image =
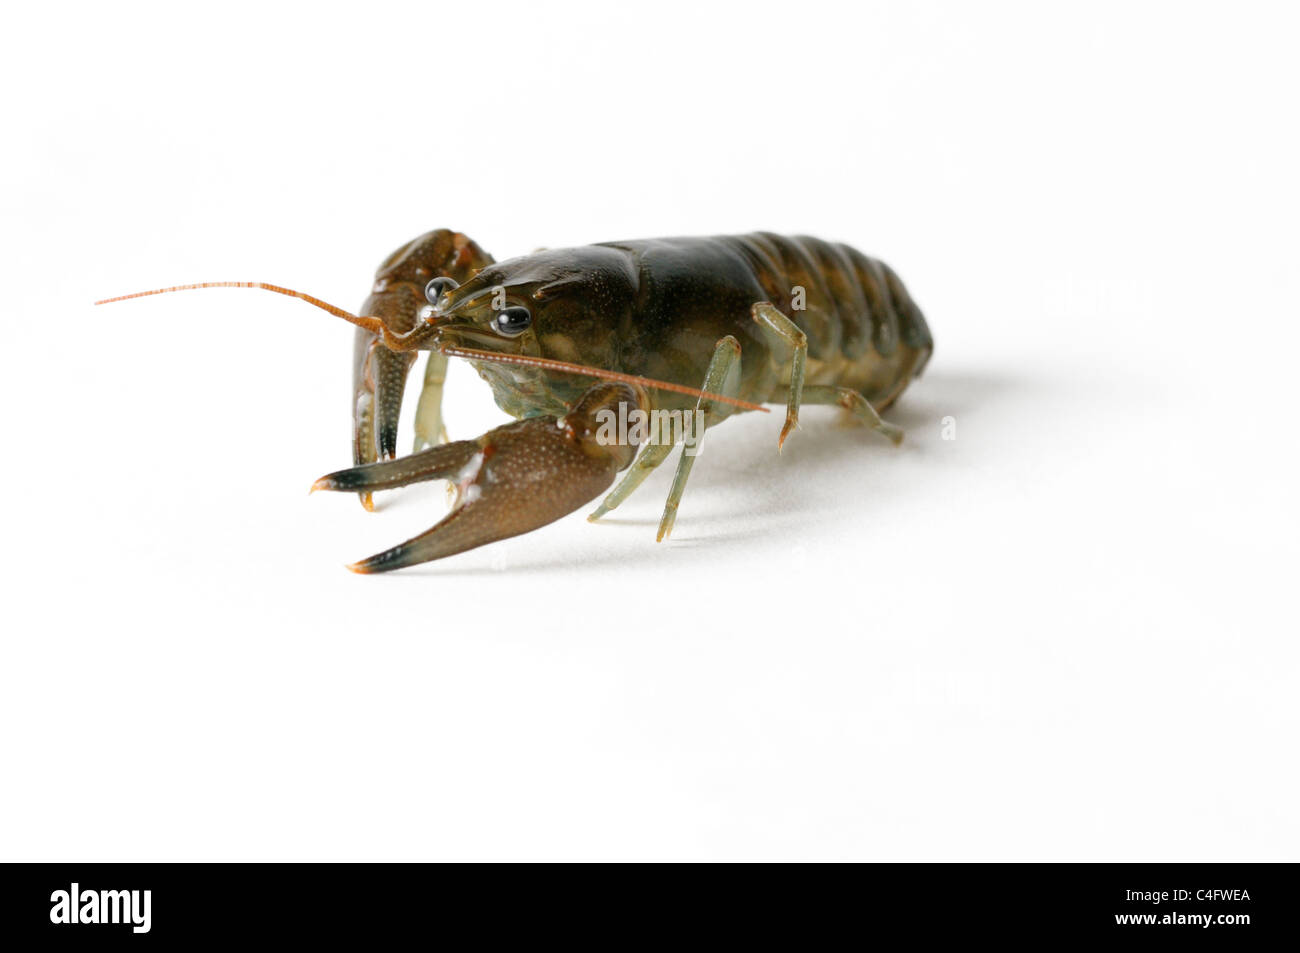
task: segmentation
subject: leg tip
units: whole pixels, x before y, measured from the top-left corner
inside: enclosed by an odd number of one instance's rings
[[[345,568],[354,573],[359,574],[372,574],[373,570],[367,565],[367,561],[363,560],[345,565]]]
[[[370,493],[362,493],[358,494],[360,502],[364,509],[368,512],[374,512],[374,508],[373,495]]]
[[[675,522],[675,513],[671,514],[665,514],[659,527],[656,538],[656,542],[661,542],[667,539],[671,535]]]
[[[792,432],[797,429],[798,425],[797,421],[793,421],[787,420],[780,434],[778,442],[778,453],[782,453],[784,444]]]

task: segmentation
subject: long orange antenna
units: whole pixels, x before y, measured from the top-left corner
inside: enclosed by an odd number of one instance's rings
[[[678,384],[630,374],[547,358],[503,353],[451,345],[445,345],[438,349],[442,354],[466,359],[543,368],[674,392],[726,403],[748,410],[770,412],[764,406],[739,399]]]
[[[254,288],[268,291],[302,300],[333,315],[381,336],[385,329],[381,320],[374,317],[361,317],[308,294],[269,283],[259,282],[204,282],[169,287],[108,298],[93,303],[99,305],[148,296],[187,290],[214,288]]]
[[[442,354],[474,360],[537,367],[601,379],[617,381],[719,401],[749,410],[768,412],[767,408],[761,405],[679,384],[554,359],[501,353],[451,345],[438,348]],[[98,300],[94,304],[99,305],[172,292],[212,288],[250,288],[268,291],[302,300],[318,308],[381,337],[387,342],[395,337],[378,317],[359,316],[303,292],[264,282],[201,282],[145,291]]]

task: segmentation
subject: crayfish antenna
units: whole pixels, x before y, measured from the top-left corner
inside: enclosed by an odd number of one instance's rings
[[[503,353],[458,346],[446,345],[438,349],[442,354],[480,361],[532,366],[567,373],[669,391],[726,403],[748,410],[768,412],[767,408],[759,404],[674,383],[576,363],[547,358]],[[193,283],[139,292],[102,299],[94,302],[96,306],[137,298],[181,291],[215,288],[250,288],[263,290],[299,299],[380,337],[387,348],[401,351],[411,349],[413,342],[391,332],[380,318],[369,316],[359,316],[306,293],[264,282],[240,282],[226,281]]]
[[[226,281],[187,284],[139,292],[102,299],[93,303],[99,305],[149,296],[180,291],[214,288],[250,288],[263,290],[299,299],[359,327],[378,335],[384,335],[387,329],[379,318],[357,315],[308,294],[281,286],[263,282],[241,282]]]
[[[750,411],[770,412],[763,405],[689,386],[582,364],[528,355],[502,353],[454,345],[445,345],[437,349],[444,355],[463,358],[474,361],[492,362],[535,367],[589,377],[679,393],[700,398],[730,404]]]

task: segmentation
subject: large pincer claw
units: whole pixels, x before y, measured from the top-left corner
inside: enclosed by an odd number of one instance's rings
[[[364,303],[361,314],[378,318],[388,332],[407,334],[421,322],[427,283],[433,277],[450,279],[453,286],[468,279],[493,259],[466,236],[444,228],[417,237],[391,254],[379,268],[371,294]],[[407,378],[417,356],[414,351],[399,352],[388,349],[375,332],[358,327],[355,338],[353,364],[353,462],[357,465],[396,458],[399,420]],[[431,353],[416,421],[417,435],[422,444],[435,443],[442,434],[441,401],[447,359]],[[372,510],[371,494],[363,491],[360,502]]]
[[[618,414],[618,405],[624,402],[629,410],[642,405],[645,395],[637,388],[621,383],[600,383],[589,389],[567,415],[529,418],[497,428],[474,440],[449,443],[402,458],[361,465],[322,477],[312,488],[367,493],[427,480],[446,479],[454,483],[457,493],[454,509],[432,529],[397,546],[347,567],[359,573],[385,572],[444,557],[539,528],[583,506],[609,488],[617,472],[630,464],[637,446],[611,438],[603,412]]]
[[[353,460],[358,464],[379,460],[390,460],[396,457],[398,423],[407,376],[415,358],[415,353],[397,353],[384,348],[377,337],[362,329],[358,329],[355,343],[353,415]],[[367,510],[373,509],[371,493],[361,493],[361,501]]]

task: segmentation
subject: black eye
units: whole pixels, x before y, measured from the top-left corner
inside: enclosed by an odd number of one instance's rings
[[[440,277],[430,280],[426,286],[425,292],[426,298],[431,305],[437,306],[439,300],[445,293],[458,287],[458,283],[452,279],[447,277]]]
[[[512,306],[503,309],[496,314],[494,321],[495,328],[499,333],[509,336],[515,336],[528,329],[531,323],[531,315],[527,308],[522,306]]]

